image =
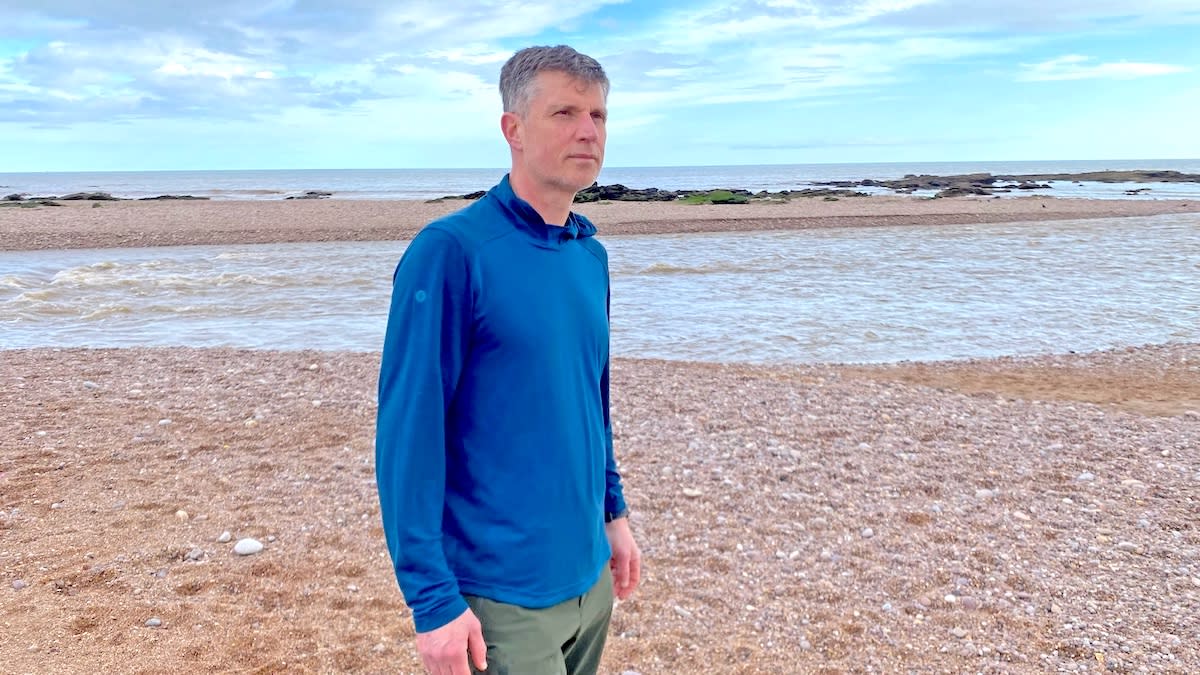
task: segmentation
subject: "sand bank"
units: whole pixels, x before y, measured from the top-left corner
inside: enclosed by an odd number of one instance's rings
[[[66,202],[63,207],[0,207],[0,250],[320,241],[362,241],[408,239],[428,221],[464,206],[466,202],[295,200],[291,201],[237,201],[95,202]],[[672,203],[611,202],[579,205],[578,210],[595,221],[602,235],[765,230],[921,224],[925,225],[1050,220],[1153,215],[1168,213],[1200,213],[1200,201],[1075,200],[1048,197],[927,199],[879,196],[828,201],[811,199],[741,205],[691,205]]]

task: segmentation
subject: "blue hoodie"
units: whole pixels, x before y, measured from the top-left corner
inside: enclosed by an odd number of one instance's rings
[[[586,592],[596,581],[611,555],[604,529],[605,515],[625,510],[620,478],[614,461],[609,406],[608,257],[590,221],[572,212],[565,226],[547,225],[529,203],[514,195],[507,176],[472,206],[428,224],[412,241],[397,266],[380,374],[376,448],[376,472],[384,530],[398,580],[419,633],[439,628],[467,610],[464,593],[530,608],[548,607]]]

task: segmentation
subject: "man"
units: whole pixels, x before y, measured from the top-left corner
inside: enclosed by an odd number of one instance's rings
[[[490,673],[596,673],[606,636],[614,597],[629,598],[640,579],[640,554],[629,527],[621,483],[613,455],[609,402],[608,264],[605,249],[594,238],[595,226],[570,210],[576,192],[596,181],[604,157],[608,80],[598,62],[566,46],[527,48],[516,53],[501,69],[502,130],[512,156],[511,172],[475,204],[427,225],[413,240],[397,266],[380,374],[376,464],[384,529],[400,587],[414,615],[418,650],[429,673],[464,675],[472,668]]]

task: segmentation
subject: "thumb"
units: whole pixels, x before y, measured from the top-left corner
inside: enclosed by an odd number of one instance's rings
[[[486,650],[486,645],[484,641],[480,624],[476,622],[471,628],[468,634],[468,650],[472,663],[477,671],[487,671]]]

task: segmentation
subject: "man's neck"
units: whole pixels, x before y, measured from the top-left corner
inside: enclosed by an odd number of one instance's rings
[[[526,180],[523,174],[512,172],[510,176],[510,184],[515,194],[533,207],[547,225],[565,225],[576,194],[556,191],[538,190],[533,187],[532,181]]]

